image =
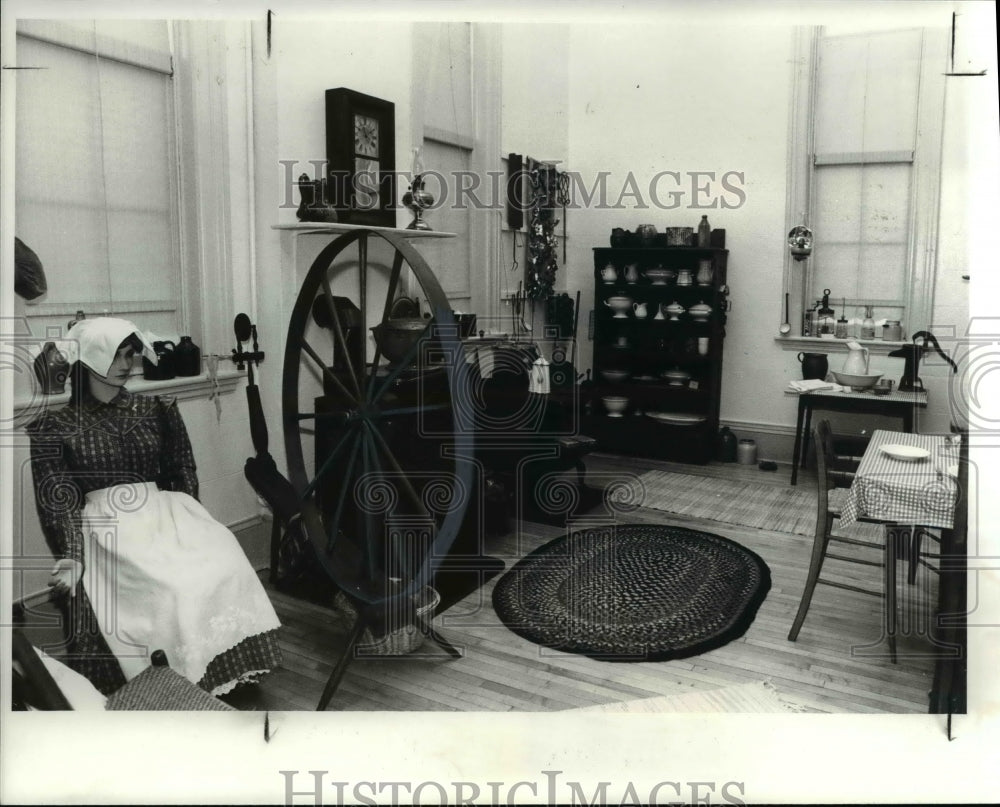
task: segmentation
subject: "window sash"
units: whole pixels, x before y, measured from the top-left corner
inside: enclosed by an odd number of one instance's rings
[[[26,302],[23,314],[39,321],[38,328],[54,327],[79,308],[90,314],[144,315],[143,326],[160,333],[178,332],[185,327],[182,305],[174,95],[166,22],[144,22],[138,44],[125,42],[105,34],[106,24],[21,21],[18,32],[18,64],[45,68],[21,73],[17,101],[17,215],[19,236],[39,253],[47,269],[50,290],[41,302]]]
[[[816,71],[825,58],[829,67],[832,53],[847,52],[861,40],[855,35],[822,38],[818,29],[800,29],[790,128],[790,173],[787,201],[788,220],[793,224],[806,221],[814,232],[814,251],[808,262],[796,263],[786,253],[785,290],[801,285],[797,313],[810,307],[826,288],[831,288],[833,300],[848,299],[848,306],[877,303],[876,316],[904,320],[904,331],[929,327],[933,303],[943,102],[942,70],[946,53],[946,31],[934,29],[915,29],[865,34],[863,80],[847,81],[848,87],[831,88]],[[870,192],[867,205],[854,196],[849,204],[856,209],[855,224],[870,230],[863,238],[839,239],[827,227],[836,205],[825,204],[818,197],[834,175],[854,171],[859,188],[871,186],[860,178],[888,171],[908,178],[897,181],[893,193],[892,224],[905,223],[905,235],[890,245],[874,231],[880,212],[885,213],[886,199]],[[888,260],[893,270],[871,272],[871,264],[883,268]],[[844,269],[850,265],[853,279],[844,283]],[[845,255],[853,249],[857,258],[848,262]],[[912,92],[913,98],[904,101],[897,96]],[[861,120],[845,124],[852,114]],[[851,58],[857,64],[861,58],[856,52]]]

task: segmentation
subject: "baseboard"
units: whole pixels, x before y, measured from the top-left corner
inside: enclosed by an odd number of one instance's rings
[[[796,430],[794,425],[744,420],[722,419],[720,425],[728,426],[738,439],[753,439],[757,445],[757,460],[767,460],[786,465],[791,465]]]

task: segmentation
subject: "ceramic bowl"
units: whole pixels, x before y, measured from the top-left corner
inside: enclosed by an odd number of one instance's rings
[[[673,270],[658,267],[648,269],[643,273],[646,278],[651,281],[652,285],[665,285],[677,275]]]
[[[629,399],[623,396],[604,396],[602,401],[609,415],[613,417],[621,417],[628,405]]]
[[[703,322],[708,320],[712,312],[712,308],[703,302],[698,303],[700,304],[695,305],[688,309],[688,313],[693,320]]]
[[[859,375],[861,374],[849,374],[833,371],[833,375],[837,383],[845,386],[849,386],[853,391],[864,391],[874,386],[878,380],[882,377],[883,373]]]
[[[677,320],[685,311],[684,307],[675,301],[673,302],[664,309],[669,316],[671,320]]]
[[[632,304],[631,298],[624,296],[613,296],[607,299],[607,304],[613,312],[615,318],[623,318],[627,317],[627,313],[631,310]]]
[[[669,382],[670,385],[675,386],[681,386],[686,384],[690,379],[690,374],[684,371],[677,369],[662,373],[661,377]]]
[[[604,380],[613,383],[619,383],[629,379],[630,374],[627,370],[613,369],[601,370],[601,375]]]

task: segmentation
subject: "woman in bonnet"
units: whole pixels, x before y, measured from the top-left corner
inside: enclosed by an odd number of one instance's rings
[[[129,393],[125,388],[134,357],[141,354],[155,363],[156,355],[144,334],[131,322],[110,316],[78,321],[69,334],[71,399],[67,407],[42,415],[27,427],[31,442],[31,459],[37,510],[47,542],[57,558],[50,583],[64,599],[70,634],[66,663],[84,675],[103,693],[110,694],[148,666],[153,650],[164,649],[171,667],[213,694],[222,694],[240,683],[255,680],[281,663],[276,634],[280,624],[259,580],[231,531],[214,520],[198,501],[198,483],[191,445],[175,400]]]

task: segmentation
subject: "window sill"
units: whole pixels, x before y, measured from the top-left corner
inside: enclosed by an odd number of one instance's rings
[[[846,343],[853,339],[828,339],[815,337],[783,336],[775,336],[775,342],[779,343],[782,349],[788,351],[821,352],[825,353],[846,352]],[[900,341],[868,340],[852,338],[858,343],[867,348],[872,356],[885,355],[909,343]]]
[[[213,385],[206,372],[198,376],[184,377],[165,380],[145,380],[141,376],[130,380],[126,386],[130,392],[142,394],[164,393],[181,401],[201,398],[208,399],[213,391]],[[25,422],[25,416],[33,418],[47,409],[64,405],[70,400],[68,391],[63,393],[49,395],[37,394],[14,399],[13,406],[15,419],[19,424]],[[218,391],[221,394],[233,393],[246,374],[234,368],[219,371],[217,375]]]

